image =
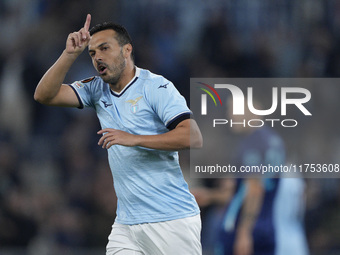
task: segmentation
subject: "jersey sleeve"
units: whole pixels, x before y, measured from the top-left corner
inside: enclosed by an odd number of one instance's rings
[[[95,86],[95,77],[93,77],[80,81],[76,81],[69,85],[74,91],[79,101],[80,106],[78,108],[83,109],[81,108],[88,107],[93,107],[92,98],[93,91],[92,93],[92,91]]]
[[[192,113],[188,107],[185,99],[179,92],[176,88],[173,83],[163,78],[151,85],[147,86],[146,93],[147,100],[151,107],[158,116],[162,121],[166,127],[170,130],[174,129],[180,122],[191,117]]]

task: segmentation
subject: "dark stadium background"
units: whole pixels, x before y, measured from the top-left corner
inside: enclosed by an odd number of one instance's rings
[[[42,106],[33,100],[34,89],[44,72],[52,65],[64,48],[67,35],[83,26],[87,12],[92,14],[92,25],[107,20],[121,23],[129,30],[134,42],[136,64],[140,67],[149,69],[170,79],[189,101],[190,77],[340,77],[340,1],[334,0],[317,1],[313,0],[254,0],[172,1],[138,0],[134,1],[72,0],[0,0],[0,7],[0,249],[0,254],[20,255],[25,254],[104,254],[107,237],[115,216],[115,198],[112,186],[112,178],[108,167],[106,151],[97,146],[99,126],[94,112],[90,110],[66,109]],[[311,93],[318,94],[318,101],[313,106],[313,111],[323,111],[332,117],[332,123],[326,123],[328,119],[318,119],[304,126],[303,135],[293,131],[283,134],[287,139],[289,158],[307,163],[319,162],[339,163],[340,153],[339,113],[340,105],[340,86],[325,89],[321,86]],[[312,255],[340,254],[340,188],[338,179],[307,179],[305,226]],[[86,51],[77,61],[66,78],[67,82],[86,78],[95,74]],[[183,172],[188,177],[188,152],[182,152]],[[189,184],[197,181],[187,178]]]

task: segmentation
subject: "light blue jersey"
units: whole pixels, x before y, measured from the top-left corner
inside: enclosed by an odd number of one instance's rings
[[[308,255],[309,251],[308,244],[304,227],[303,221],[305,210],[305,202],[304,193],[306,188],[304,180],[299,178],[281,178],[275,203],[274,212],[274,219],[276,227],[276,231],[277,247],[275,255],[297,254],[298,255]]]
[[[200,211],[193,196],[189,191],[188,186],[183,177],[178,160],[178,152],[172,151],[163,151],[139,147],[127,147],[119,145],[115,145],[108,149],[108,158],[114,181],[114,185],[118,201],[116,222],[129,225],[172,220],[197,215]],[[108,85],[99,77],[94,77],[86,80],[74,82],[71,86],[75,91],[82,107],[91,107],[95,109],[101,125],[102,129],[109,128],[117,129],[137,135],[153,135],[165,133],[172,129],[181,121],[190,117],[191,113],[184,98],[180,94],[172,83],[163,77],[152,73],[147,70],[136,68],[135,76],[120,93],[113,92]]]

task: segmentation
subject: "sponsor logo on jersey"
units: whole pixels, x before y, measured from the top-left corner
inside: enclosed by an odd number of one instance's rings
[[[103,100],[100,101],[104,104],[105,109],[106,108],[110,106],[112,106],[112,104],[110,104]]]
[[[170,83],[166,83],[168,84],[161,85],[157,88],[159,89],[160,88],[164,88],[167,89],[167,85]]]

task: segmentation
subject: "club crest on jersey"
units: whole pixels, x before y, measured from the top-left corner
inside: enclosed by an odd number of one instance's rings
[[[126,102],[131,104],[130,108],[131,112],[135,114],[138,110],[139,108],[138,101],[143,97],[141,96],[139,97],[138,97],[135,99],[131,99],[127,101]]]

